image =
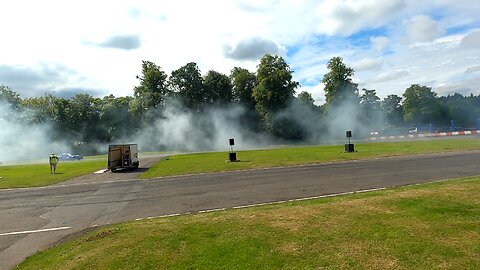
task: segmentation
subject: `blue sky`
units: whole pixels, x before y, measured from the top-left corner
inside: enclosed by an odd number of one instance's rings
[[[416,83],[431,86],[440,96],[457,92],[480,95],[480,1],[470,0],[447,1],[379,0],[300,0],[296,1],[266,0],[188,1],[184,0],[136,1],[102,1],[18,0],[0,2],[0,33],[2,40],[0,47],[0,84],[7,85],[24,97],[48,94],[69,95],[78,90],[97,96],[112,94],[119,96],[132,95],[134,86],[139,83],[135,76],[140,74],[142,59],[154,62],[168,73],[192,61],[197,63],[204,74],[211,69],[228,74],[236,65],[255,71],[261,56],[266,53],[282,55],[294,72],[294,78],[303,85],[296,92],[309,91],[319,105],[324,102],[323,86],[320,82],[326,70],[326,64],[331,57],[341,56],[346,64],[355,69],[354,81],[359,83],[359,88],[375,89],[381,98],[391,94],[401,95],[410,84]]]

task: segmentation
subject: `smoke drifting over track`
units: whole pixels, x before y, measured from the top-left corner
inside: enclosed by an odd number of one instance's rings
[[[0,144],[2,148],[0,152],[0,163],[6,163],[24,161],[45,160],[47,163],[49,154],[54,150],[67,152],[69,148],[66,143],[59,141],[54,141],[51,136],[52,132],[52,127],[48,124],[28,124],[22,121],[23,114],[12,110],[9,105],[0,102]]]
[[[187,111],[180,107],[175,107],[171,106],[166,108],[162,117],[156,120],[151,124],[141,129],[135,137],[128,139],[137,141],[140,148],[145,150],[162,149],[178,151],[226,150],[228,150],[228,138],[235,138],[240,149],[250,149],[267,145],[269,141],[266,136],[250,131],[247,127],[242,127],[239,121],[245,110],[240,106],[231,106],[227,108],[217,108],[213,107],[206,110],[200,114]]]
[[[328,114],[322,117],[317,107],[306,106],[293,99],[286,108],[272,115],[272,126],[280,126],[280,131],[289,136],[287,139],[277,136],[263,132],[255,131],[244,121],[246,116],[246,109],[239,105],[233,105],[226,107],[211,107],[206,109],[201,114],[188,111],[178,106],[170,106],[166,108],[162,115],[151,124],[143,128],[133,137],[125,138],[126,141],[138,143],[141,150],[156,150],[160,149],[176,151],[202,151],[209,150],[224,151],[228,150],[228,138],[236,138],[236,149],[252,149],[281,144],[320,144],[343,143],[346,130],[353,130],[354,139],[363,139],[365,134],[385,124],[384,118],[379,114],[371,118],[376,120],[372,125],[362,121],[365,117],[358,104],[351,102],[346,102],[337,107],[331,109]]]
[[[77,154],[106,153],[108,143],[137,143],[141,151],[228,151],[228,138],[236,138],[236,150],[253,149],[266,147],[276,144],[319,144],[342,143],[344,138],[345,130],[352,130],[356,138],[373,128],[361,121],[363,116],[358,105],[345,103],[338,107],[330,109],[328,115],[321,117],[317,107],[307,106],[293,99],[286,108],[272,115],[272,125],[281,127],[281,132],[288,134],[291,138],[282,138],[260,131],[256,131],[250,126],[247,118],[246,109],[238,104],[220,107],[212,106],[204,109],[202,113],[196,113],[185,109],[177,103],[173,102],[148,124],[144,125],[134,133],[120,135],[117,140],[110,142],[86,142],[88,150]],[[0,153],[0,162],[4,163],[46,160],[50,152],[75,152],[73,145],[76,143],[60,137],[52,124],[47,123],[37,124],[28,123],[25,120],[27,113],[14,110],[6,103],[1,103],[0,108],[0,143],[4,149]],[[379,122],[375,126],[383,124]]]

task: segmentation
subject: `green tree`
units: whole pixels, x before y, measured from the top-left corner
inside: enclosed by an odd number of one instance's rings
[[[402,99],[403,98],[396,95],[392,94],[384,98],[381,103],[381,107],[383,111],[387,121],[392,125],[401,126],[404,124],[403,117],[403,108],[401,104]]]
[[[298,98],[299,102],[304,105],[311,108],[315,107],[314,102],[314,100],[311,94],[305,91],[301,91],[303,92],[299,93]]]
[[[250,108],[255,108],[255,101],[253,97],[253,90],[256,84],[256,75],[246,69],[238,67],[235,67],[231,72],[230,78],[231,78],[233,86],[233,90],[234,100],[239,103]]]
[[[405,90],[403,95],[404,99],[403,101],[404,119],[407,122],[414,125],[419,124],[441,124],[441,122],[445,122],[445,117],[449,118],[444,114],[448,114],[448,110],[440,104],[437,98],[437,94],[429,87],[425,86],[421,86],[417,84],[413,84]]]
[[[257,70],[257,84],[253,90],[253,94],[256,104],[256,108],[262,118],[265,128],[271,131],[272,124],[271,121],[272,115],[282,109],[286,108],[289,102],[293,97],[295,93],[295,89],[299,86],[299,83],[292,80],[292,74],[293,72],[281,56],[274,56],[267,54],[262,58]]]
[[[28,122],[36,124],[43,123],[50,123],[52,126],[52,131],[51,135],[53,140],[64,140],[72,142],[75,141],[83,141],[83,137],[81,133],[83,132],[84,121],[78,113],[78,104],[74,107],[71,101],[73,99],[66,99],[57,97],[49,94],[43,96],[28,98],[23,101],[23,105],[25,109],[25,114]],[[83,115],[88,114],[91,108],[87,107],[82,108]]]
[[[77,129],[77,124],[75,120],[75,115],[72,115],[72,110],[73,112],[71,101],[63,98],[59,98],[55,97],[53,100],[53,105],[54,109],[53,118],[56,128],[57,132],[64,134],[64,137],[75,137],[70,135]]]
[[[224,74],[217,72],[211,69],[206,75],[203,81],[206,103],[207,104],[227,104],[232,102],[233,98],[233,88],[230,80],[228,76]]]
[[[244,68],[236,67],[231,70],[230,78],[232,83],[233,89],[233,99],[234,103],[241,105],[244,109],[243,113],[238,117],[240,123],[242,127],[246,127],[250,130],[257,132],[262,132],[263,130],[262,121],[261,117],[257,111],[255,107],[256,103],[253,97],[253,90],[256,85],[256,74]]]
[[[353,83],[352,77],[354,74],[354,70],[343,63],[343,59],[340,57],[334,57],[328,62],[327,67],[330,71],[323,76],[322,82],[325,86],[324,89],[326,98],[326,102],[327,106],[335,106],[340,105],[345,102],[353,102],[358,104],[358,91],[357,84]]]
[[[384,124],[384,117],[383,113],[381,109],[381,104],[380,99],[377,95],[375,90],[364,89],[361,90],[364,92],[359,98],[361,113],[359,117],[360,122],[365,126],[371,129],[377,130],[381,128]]]
[[[69,125],[76,134],[75,139],[85,142],[103,141],[107,141],[108,139],[102,129],[101,125],[97,124],[100,122],[101,106],[101,101],[99,98],[95,98],[87,94],[77,94],[69,100],[70,102],[67,113]]]
[[[27,121],[31,123],[43,123],[49,121],[55,122],[57,116],[57,112],[56,103],[58,98],[50,94],[38,97],[33,97],[23,100],[22,105],[26,110],[26,114],[28,119]]]
[[[440,103],[448,107],[449,115],[451,117],[450,120],[454,120],[457,127],[469,128],[476,127],[476,122],[480,115],[480,104],[475,104],[475,97],[472,95],[468,96],[464,96],[458,93],[453,94],[455,95],[450,95],[443,97],[439,98]]]
[[[178,69],[173,71],[169,79],[169,84],[173,92],[175,92],[183,103],[186,108],[199,112],[203,111],[205,106],[206,98],[204,94],[203,84],[203,80],[199,69],[196,63],[191,62]]]
[[[140,85],[134,87],[134,94],[135,100],[131,104],[130,111],[137,115],[142,116],[149,110],[161,108],[165,105],[165,101],[168,94],[167,79],[167,75],[160,67],[149,61],[142,61],[142,75],[137,77],[140,81]]]
[[[361,107],[365,117],[366,117],[367,121],[371,122],[373,121],[377,121],[380,119],[378,119],[381,113],[381,109],[380,98],[376,95],[376,90],[362,89],[364,92],[360,97],[359,99]]]
[[[103,130],[105,139],[110,142],[126,137],[130,136],[136,132],[139,127],[139,124],[135,117],[129,112],[129,108],[130,104],[133,100],[133,98],[129,96],[125,97],[116,97],[112,95],[104,97],[101,102],[100,124]]]
[[[7,86],[1,85],[0,86],[0,102],[5,102],[9,104],[13,109],[19,109],[21,105],[22,101],[19,94],[14,91]]]
[[[380,108],[380,98],[377,96],[376,91],[377,90],[373,90],[365,89],[365,88],[361,90],[365,93],[361,95],[359,99],[361,105],[368,110],[375,110]]]

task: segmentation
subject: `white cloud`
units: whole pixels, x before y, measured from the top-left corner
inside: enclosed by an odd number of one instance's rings
[[[319,17],[318,32],[330,35],[339,34],[347,36],[354,33],[360,29],[381,27],[402,11],[405,7],[405,2],[400,0],[383,1],[367,0],[348,0],[342,1],[328,0],[323,2],[317,7],[316,12]]]
[[[382,66],[384,62],[382,58],[364,58],[357,61],[356,61],[350,65],[356,71],[360,71],[376,69],[380,69]]]
[[[475,77],[464,79],[460,81],[456,82],[449,81],[444,83],[439,84],[433,87],[433,90],[444,95],[449,95],[457,93],[468,95],[471,93],[473,93],[477,95],[479,94],[480,80],[480,76],[475,76]]]
[[[479,49],[480,47],[480,31],[474,31],[470,33],[462,38],[461,43],[461,47],[465,49]]]
[[[465,73],[472,73],[480,71],[480,65],[475,65],[477,66],[472,66],[467,68],[465,71]]]
[[[107,48],[112,48],[126,50],[138,49],[141,47],[141,43],[140,36],[137,34],[123,34],[121,35],[116,35],[109,37],[105,40],[101,42],[85,42],[88,44],[92,44],[100,47]]]
[[[273,0],[256,0],[198,1],[176,0],[151,1],[147,0],[101,1],[88,0],[76,1],[47,0],[41,1],[17,0],[0,2],[0,34],[2,41],[0,52],[0,66],[16,73],[0,80],[0,84],[15,85],[14,91],[43,94],[45,90],[80,89],[100,89],[103,94],[132,95],[132,88],[139,82],[135,78],[141,71],[141,60],[153,61],[168,73],[192,61],[196,62],[204,73],[212,69],[228,74],[234,66],[242,66],[254,72],[258,63],[255,59],[265,52],[282,54],[294,72],[294,79],[311,88],[318,85],[326,71],[326,63],[332,56],[340,56],[356,70],[355,78],[363,87],[376,89],[379,96],[402,91],[412,83],[426,83],[459,85],[465,80],[474,83],[478,72],[464,72],[479,64],[480,31],[473,26],[479,25],[480,2],[475,0],[439,1],[397,0],[386,1],[374,0],[299,0],[295,1]],[[407,32],[413,42],[426,42],[411,46],[401,42]],[[231,46],[226,54],[225,45]],[[318,99],[325,94],[321,90]],[[455,35],[446,35],[453,30]],[[413,18],[406,21],[402,18]]]
[[[259,60],[262,56],[266,54],[279,55],[283,55],[285,51],[281,46],[272,41],[264,39],[258,37],[254,37],[240,42],[234,47],[228,45],[224,47],[224,55],[228,58],[239,60]]]
[[[440,95],[445,95],[454,92],[459,92],[463,94],[480,94],[480,74],[477,72],[473,72],[476,68],[480,59],[480,48],[476,49],[472,48],[465,50],[461,44],[462,39],[463,41],[468,34],[458,34],[445,36],[434,41],[416,46],[408,46],[400,44],[395,44],[393,52],[383,56],[384,62],[381,73],[377,74],[369,70],[355,73],[363,81],[361,86],[370,89],[376,89],[380,97],[384,97],[389,94],[394,94],[401,95],[407,87],[415,83],[429,86]],[[469,67],[471,72],[466,72]]]
[[[325,99],[324,84],[322,83],[318,83],[312,86],[303,86],[300,88],[296,90],[297,94],[302,93],[300,92],[305,91],[311,94],[313,99],[314,99],[314,104],[319,105],[325,103]]]
[[[382,36],[376,36],[370,38],[370,43],[371,41],[372,46],[376,51],[380,51],[380,52],[386,49],[390,42],[390,40],[388,37]]]
[[[434,20],[428,16],[424,15],[414,16],[410,21],[407,22],[406,27],[406,31],[410,40],[414,42],[428,42],[434,40],[434,39],[442,36],[445,32],[443,28]]]
[[[389,71],[378,74],[373,80],[375,82],[385,82],[398,79],[406,76],[410,74],[409,73],[407,70],[392,70],[394,71]]]

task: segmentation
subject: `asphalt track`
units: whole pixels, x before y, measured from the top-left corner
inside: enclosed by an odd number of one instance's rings
[[[349,192],[406,185],[474,175],[480,175],[480,151],[459,152],[377,159],[253,170],[159,178],[150,180],[123,179],[111,178],[105,182],[93,177],[90,181],[70,182],[60,185],[38,188],[0,190],[0,269],[10,269],[36,251],[52,246],[68,236],[96,226],[157,216],[191,213],[297,199]]]

